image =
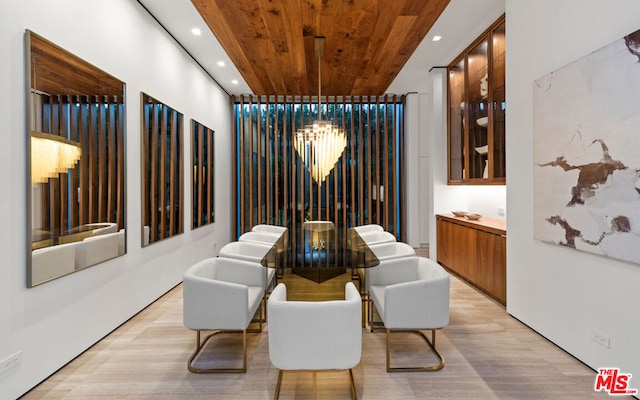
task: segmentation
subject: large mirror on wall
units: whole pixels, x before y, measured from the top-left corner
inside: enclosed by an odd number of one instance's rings
[[[183,165],[182,161],[183,143],[183,115],[174,109],[146,94],[141,92],[142,118],[142,152],[141,156],[142,166],[142,246],[146,246],[178,234],[183,233]]]
[[[28,124],[26,136],[28,153],[27,160],[30,205],[28,213],[28,286],[32,287],[125,254],[125,83],[29,30],[25,33],[26,49],[26,67]]]
[[[191,124],[192,134],[191,149],[193,170],[192,185],[192,228],[196,228],[210,224],[215,221],[214,167],[214,131],[194,120],[193,119]]]

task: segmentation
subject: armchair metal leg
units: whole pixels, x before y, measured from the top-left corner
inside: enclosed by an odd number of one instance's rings
[[[357,400],[357,396],[353,374],[351,367],[349,370],[351,385],[352,396],[354,400]]]
[[[252,319],[251,323],[258,322],[259,324],[258,328],[255,328],[247,329],[248,334],[249,333],[261,333],[263,329],[263,325],[266,321],[266,296],[263,296],[263,298],[259,307],[259,315],[257,319]]]
[[[279,373],[276,387],[274,395],[274,400],[277,400],[279,397],[280,390],[282,381],[283,374],[283,370],[279,370]]]
[[[414,372],[437,371],[442,369],[445,365],[445,361],[441,354],[435,349],[435,338],[436,330],[432,330],[432,340],[430,341],[421,330],[393,330],[395,332],[408,332],[415,333],[421,336],[429,346],[433,352],[438,358],[440,360],[439,364],[435,365],[420,367],[391,367],[390,354],[390,341],[391,329],[386,328],[386,366],[387,372]]]
[[[245,373],[247,368],[247,330],[237,331],[218,330],[208,335],[201,344],[201,331],[198,329],[197,334],[196,349],[188,361],[188,371],[195,373],[227,373],[234,372],[238,373],[240,372]],[[241,331],[243,338],[243,352],[242,356],[243,362],[241,368],[218,368],[204,369],[198,368],[193,365],[195,359],[211,338],[220,333],[240,333]]]
[[[284,370],[279,370],[279,373],[276,387],[274,395],[274,400],[277,400],[279,397]],[[349,372],[351,388],[352,396],[354,400],[357,400],[357,396],[353,374],[351,367],[348,371]],[[316,384],[315,373],[318,371],[313,371],[314,393],[316,389]],[[315,399],[315,393],[314,396]]]

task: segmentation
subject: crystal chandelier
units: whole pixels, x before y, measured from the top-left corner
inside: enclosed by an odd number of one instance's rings
[[[314,121],[311,125],[307,125],[297,131],[294,146],[310,173],[312,178],[318,183],[324,181],[334,167],[346,147],[346,136],[344,130],[339,127],[328,120],[321,120],[321,60],[324,54],[324,37],[316,37],[314,43],[316,56],[318,60],[318,120]]]

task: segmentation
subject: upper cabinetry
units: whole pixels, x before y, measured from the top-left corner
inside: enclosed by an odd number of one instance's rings
[[[504,15],[499,19],[448,66],[448,184],[505,184],[506,173],[505,167],[505,20]]]

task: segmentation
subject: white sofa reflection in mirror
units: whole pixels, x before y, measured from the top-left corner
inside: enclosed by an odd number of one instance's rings
[[[31,271],[31,280],[34,284],[43,283],[63,275],[69,274],[75,270],[75,261],[76,253],[75,244],[65,244],[37,249],[32,252]]]
[[[122,234],[117,232],[118,233],[112,233],[89,237],[75,244],[76,248],[76,269],[79,270],[105,261],[117,257],[119,254],[119,250]]]
[[[31,266],[31,276],[30,285],[34,286],[102,262],[126,254],[126,230],[121,228],[118,232],[116,223],[94,223],[79,226],[67,232],[72,233],[56,238],[59,244],[37,248],[32,251]]]

